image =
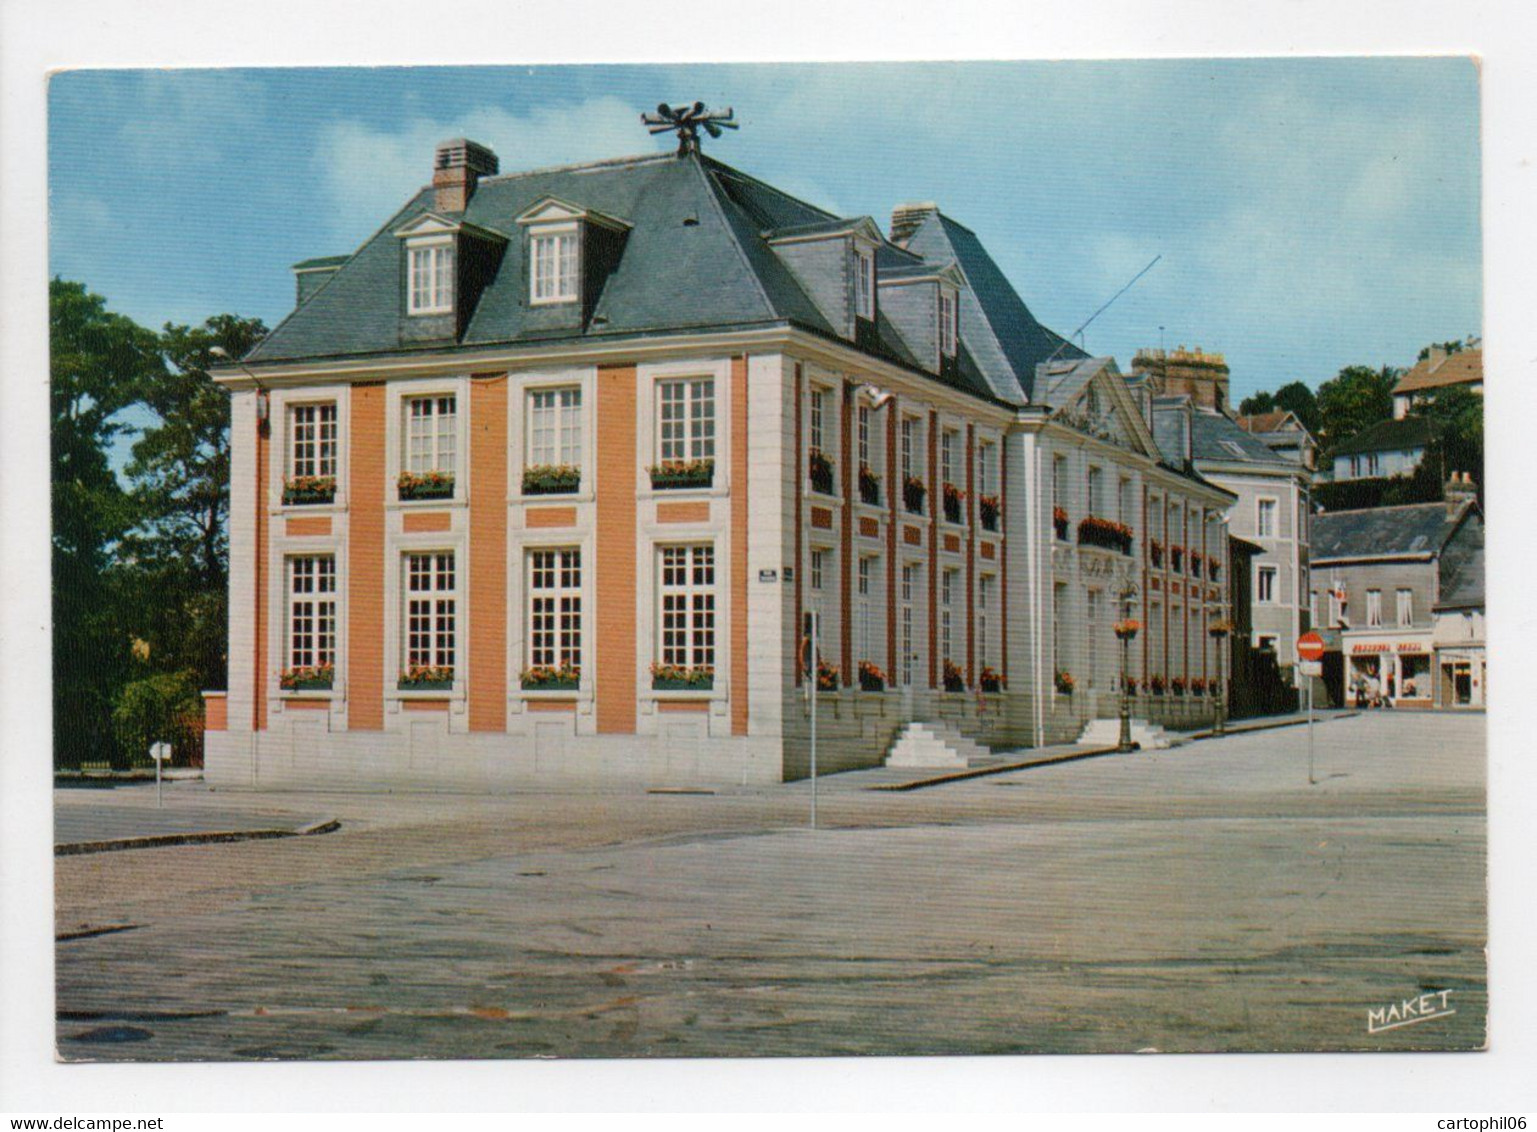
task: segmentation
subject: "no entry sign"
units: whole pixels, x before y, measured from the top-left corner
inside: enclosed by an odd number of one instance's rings
[[[1324,641],[1319,634],[1310,631],[1301,635],[1297,641],[1297,651],[1299,658],[1305,661],[1318,661],[1322,659],[1325,649]]]

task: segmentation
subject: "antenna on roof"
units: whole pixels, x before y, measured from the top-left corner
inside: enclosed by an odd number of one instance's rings
[[[701,100],[690,104],[671,106],[659,103],[655,113],[643,113],[640,118],[652,135],[673,131],[677,131],[679,143],[677,156],[700,153],[699,129],[703,128],[712,138],[720,138],[724,129],[736,130],[740,125],[734,121],[733,109],[728,107],[720,111],[709,110]]]
[[[1063,338],[1057,349],[1047,358],[1044,364],[1048,364],[1056,359],[1064,347],[1071,344],[1072,337],[1080,338],[1080,349],[1083,341],[1082,335],[1085,329],[1117,300],[1122,295],[1128,291],[1137,281],[1151,270],[1162,257],[1160,253],[1094,312],[1081,325],[1065,338]]]

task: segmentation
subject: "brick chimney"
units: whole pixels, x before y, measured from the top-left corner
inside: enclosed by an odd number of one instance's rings
[[[902,247],[921,225],[926,217],[939,211],[937,203],[932,202],[901,203],[893,209],[890,228],[890,241]]]
[[[1138,351],[1132,362],[1132,372],[1150,378],[1156,395],[1188,395],[1196,405],[1222,413],[1228,413],[1229,368],[1222,353],[1207,353],[1198,345],[1193,350],[1181,345],[1174,350],[1144,349]]]
[[[457,138],[440,143],[435,151],[433,178],[435,192],[434,211],[459,213],[464,211],[473,195],[480,176],[495,176],[499,169],[498,158],[489,148],[463,138]]]
[[[1455,516],[1466,502],[1477,498],[1477,488],[1469,473],[1453,471],[1443,489],[1443,496],[1449,518]]]

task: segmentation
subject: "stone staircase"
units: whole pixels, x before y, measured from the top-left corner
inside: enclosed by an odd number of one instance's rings
[[[943,769],[964,769],[977,765],[992,756],[989,750],[963,734],[951,724],[915,721],[906,724],[898,734],[887,754],[885,766],[891,767]]]
[[[1183,741],[1169,733],[1160,725],[1151,724],[1148,720],[1133,718],[1131,722],[1131,736],[1133,743],[1143,750],[1169,748]],[[1080,744],[1099,746],[1115,746],[1120,740],[1120,722],[1118,718],[1100,718],[1090,720],[1079,739]]]

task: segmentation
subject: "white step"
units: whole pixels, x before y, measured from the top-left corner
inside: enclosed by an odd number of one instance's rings
[[[1144,719],[1132,719],[1131,724],[1131,739],[1142,749],[1164,749],[1175,745],[1176,740],[1161,726],[1152,724]],[[1100,718],[1089,721],[1078,741],[1083,745],[1108,746],[1118,744],[1120,736],[1120,722],[1118,718]]]
[[[889,751],[886,760],[886,766],[899,767],[945,769],[964,769],[991,754],[988,750],[962,734],[952,725],[940,723],[915,721],[904,726]]]

